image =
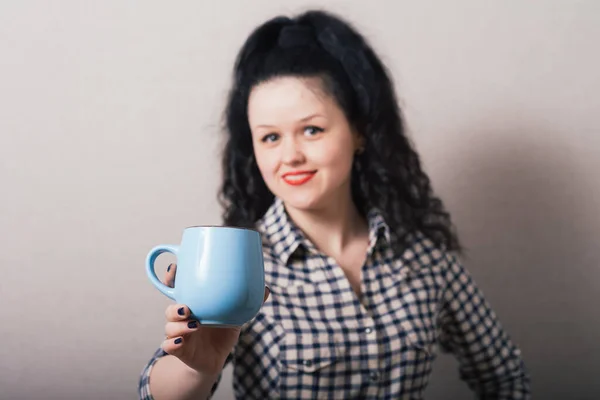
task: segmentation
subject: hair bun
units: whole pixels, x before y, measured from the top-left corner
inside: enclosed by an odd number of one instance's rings
[[[312,28],[308,26],[298,25],[288,25],[283,28],[280,32],[278,40],[278,45],[283,48],[287,48],[303,46],[308,46],[316,44],[316,37]]]

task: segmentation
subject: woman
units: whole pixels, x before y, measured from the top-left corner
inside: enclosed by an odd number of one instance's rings
[[[430,182],[405,134],[392,83],[384,66],[366,41],[349,24],[332,15],[312,10],[293,19],[278,16],[257,28],[246,41],[236,60],[233,85],[226,110],[227,143],[224,154],[224,179],[221,191],[225,224],[257,228],[263,236],[266,281],[269,288],[263,308],[253,320],[239,329],[208,328],[190,319],[186,305],[173,305],[167,308],[166,340],[144,369],[140,382],[141,399],[198,399],[208,397],[216,387],[223,366],[230,361],[234,366],[234,390],[239,399],[357,398],[423,398],[438,347],[457,355],[461,376],[480,398],[529,398],[529,381],[520,354],[458,258],[460,245],[449,215],[431,189]],[[176,266],[168,270],[165,282],[173,282]]]

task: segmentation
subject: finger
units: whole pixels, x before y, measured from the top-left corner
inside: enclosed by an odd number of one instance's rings
[[[167,307],[165,314],[167,321],[175,322],[184,320],[188,319],[191,313],[188,307],[182,304],[175,304]]]
[[[163,283],[168,286],[170,287],[174,287],[174,282],[176,271],[177,265],[173,263],[168,266],[164,276]]]
[[[200,327],[199,323],[195,320],[188,320],[190,321],[169,322],[165,324],[165,334],[167,338],[174,338],[186,335],[195,331]]]
[[[182,351],[181,350],[184,344],[184,338],[182,337],[174,337],[176,338],[167,339],[163,342],[161,346],[164,351],[169,354],[177,356],[177,354]]]

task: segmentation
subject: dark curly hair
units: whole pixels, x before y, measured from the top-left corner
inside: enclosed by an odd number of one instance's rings
[[[353,201],[364,216],[372,206],[379,210],[398,240],[398,245],[404,247],[410,235],[419,232],[444,249],[460,251],[461,247],[450,218],[440,199],[434,195],[429,178],[421,167],[420,159],[407,137],[390,75],[370,45],[351,25],[335,15],[321,11],[308,11],[292,19],[284,16],[275,17],[256,28],[247,39],[236,58],[233,81],[224,116],[226,139],[223,157],[224,178],[219,193],[219,201],[224,209],[223,217],[225,225],[233,226],[254,227],[273,202],[274,196],[267,187],[256,164],[247,113],[248,98],[253,87],[271,79],[284,76],[321,78],[323,90],[334,98],[354,128],[365,138],[365,150],[355,158],[351,179]]]

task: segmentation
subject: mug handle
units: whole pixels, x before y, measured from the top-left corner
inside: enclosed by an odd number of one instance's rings
[[[158,278],[155,271],[154,266],[157,257],[166,252],[170,253],[176,256],[179,250],[179,246],[171,245],[159,245],[150,250],[147,256],[146,261],[146,270],[148,277],[153,285],[161,292],[166,296],[175,301],[175,292],[174,288],[168,286],[162,283]]]

